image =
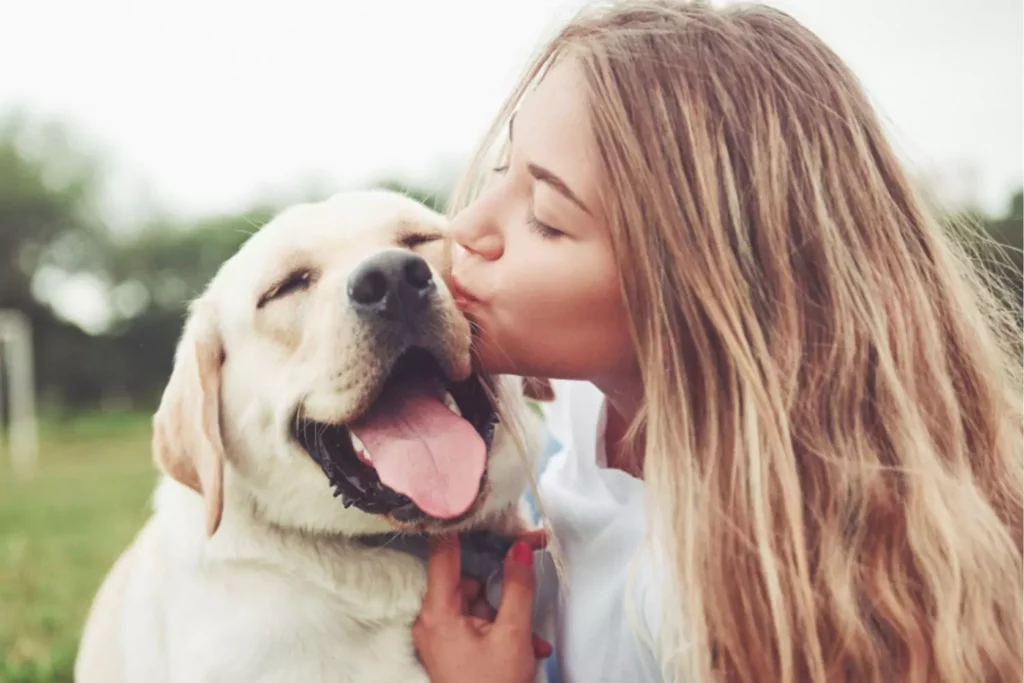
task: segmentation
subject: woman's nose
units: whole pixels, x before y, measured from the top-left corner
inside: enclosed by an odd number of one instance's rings
[[[479,204],[466,208],[454,218],[450,228],[452,236],[457,245],[468,252],[489,261],[497,260],[503,254],[504,244],[502,236],[500,232],[487,217]]]

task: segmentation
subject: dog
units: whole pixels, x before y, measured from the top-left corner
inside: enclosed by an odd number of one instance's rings
[[[364,683],[427,682],[410,637],[426,586],[423,560],[361,539],[389,534],[421,534],[486,529],[508,536],[526,529],[521,499],[536,449],[530,428],[512,432],[531,420],[520,379],[479,375],[471,364],[472,332],[444,283],[446,219],[412,199],[383,189],[341,193],[323,201],[288,208],[251,236],[221,268],[189,309],[172,371],[153,421],[153,455],[161,474],[150,519],[104,579],[86,621],[74,673],[79,683],[231,683],[349,681]]]

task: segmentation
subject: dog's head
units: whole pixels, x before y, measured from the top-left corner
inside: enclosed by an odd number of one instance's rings
[[[516,382],[475,374],[470,361],[471,332],[443,281],[445,219],[412,200],[386,191],[342,193],[324,202],[289,208],[257,232],[224,264],[203,295],[193,302],[162,403],[154,419],[154,453],[163,471],[205,497],[209,534],[217,529],[226,499],[251,507],[273,524],[318,532],[360,534],[398,529],[429,531],[471,527],[513,506],[525,484],[525,469],[506,425],[499,422],[492,395],[505,414],[521,419],[525,414],[521,388]]]

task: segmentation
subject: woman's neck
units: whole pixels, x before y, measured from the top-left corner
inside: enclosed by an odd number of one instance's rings
[[[631,426],[642,404],[643,393],[639,381],[612,383],[594,383],[606,397],[607,405],[604,440],[608,467],[621,470],[637,478],[642,478],[645,452],[645,438],[642,432],[632,441],[627,438]]]

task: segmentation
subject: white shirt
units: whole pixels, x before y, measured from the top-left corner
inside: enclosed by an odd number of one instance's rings
[[[658,683],[662,681],[654,652],[661,599],[652,552],[645,540],[644,482],[620,470],[607,468],[604,447],[606,405],[604,395],[589,382],[555,381],[555,402],[544,406],[549,430],[561,448],[550,460],[539,481],[540,496],[552,530],[560,544],[565,568],[565,581],[556,607],[555,628],[556,665],[559,683]],[[626,602],[627,589],[631,591],[632,601]]]

